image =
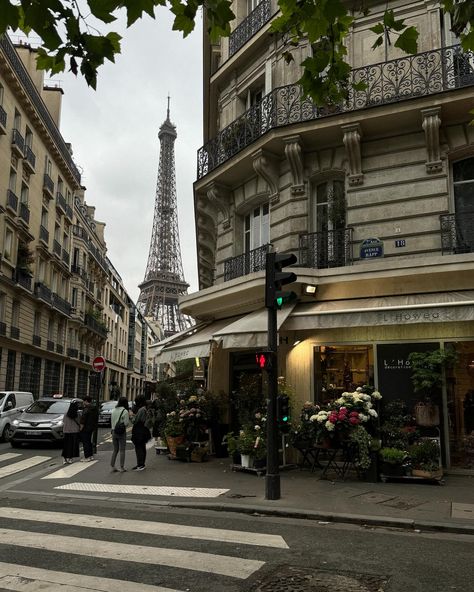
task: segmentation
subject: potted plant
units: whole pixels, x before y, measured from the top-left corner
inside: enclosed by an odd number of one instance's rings
[[[382,464],[381,469],[381,474],[389,476],[405,476],[405,466],[408,459],[408,454],[406,451],[395,448],[388,447],[380,448],[379,455]]]
[[[231,455],[240,454],[241,460],[241,466],[245,468],[252,468],[255,461],[264,461],[266,454],[266,448],[264,435],[264,431],[261,424],[248,424],[239,431],[237,436],[232,433],[225,435],[225,442]],[[261,465],[261,462],[256,463]]]
[[[176,459],[176,452],[177,446],[182,444],[185,440],[185,436],[183,423],[180,420],[178,412],[172,411],[167,414],[164,429],[164,434],[166,438],[168,448],[170,452],[170,458]]]
[[[443,473],[440,461],[440,448],[438,443],[436,440],[428,438],[423,438],[416,442],[409,450],[412,466],[412,475],[414,476],[432,479],[440,479]]]

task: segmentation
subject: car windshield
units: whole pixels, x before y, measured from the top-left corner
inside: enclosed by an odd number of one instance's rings
[[[101,411],[110,410],[111,410],[117,406],[117,401],[110,401],[102,403],[101,410]]]
[[[44,414],[64,414],[68,409],[70,404],[70,400],[38,400],[33,403],[26,411],[27,413]]]

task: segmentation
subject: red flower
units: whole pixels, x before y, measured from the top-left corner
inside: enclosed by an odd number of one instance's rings
[[[354,417],[350,417],[349,421],[352,425],[356,425],[360,423],[360,420],[356,417],[352,416]]]

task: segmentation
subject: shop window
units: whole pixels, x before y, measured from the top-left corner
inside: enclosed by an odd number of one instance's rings
[[[327,403],[339,397],[344,392],[353,392],[356,388],[374,384],[374,358],[372,345],[344,345],[342,346],[324,346],[316,347],[314,352],[315,386],[315,402],[320,403]]]
[[[456,215],[456,228],[457,238],[459,243],[458,248],[464,252],[470,252],[474,251],[474,157],[472,157],[452,163],[454,204]]]

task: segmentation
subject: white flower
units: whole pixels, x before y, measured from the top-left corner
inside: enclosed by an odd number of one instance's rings
[[[262,429],[261,428],[259,425],[255,425],[254,428],[257,432],[258,431]]]
[[[356,392],[361,393],[362,391],[362,387],[358,387],[357,389],[356,387]]]
[[[382,398],[382,396],[379,391],[374,391],[372,394],[372,398],[378,400]]]
[[[328,420],[325,424],[325,428],[329,431],[334,431],[335,427],[335,425],[329,421]]]
[[[362,413],[359,413],[359,419],[363,422],[367,422],[369,418],[368,416]]]
[[[374,406],[373,405],[371,402],[367,402],[366,405],[367,409],[371,410],[370,409]]]
[[[372,417],[377,418],[378,416],[377,412],[373,409],[369,409],[369,413]]]

